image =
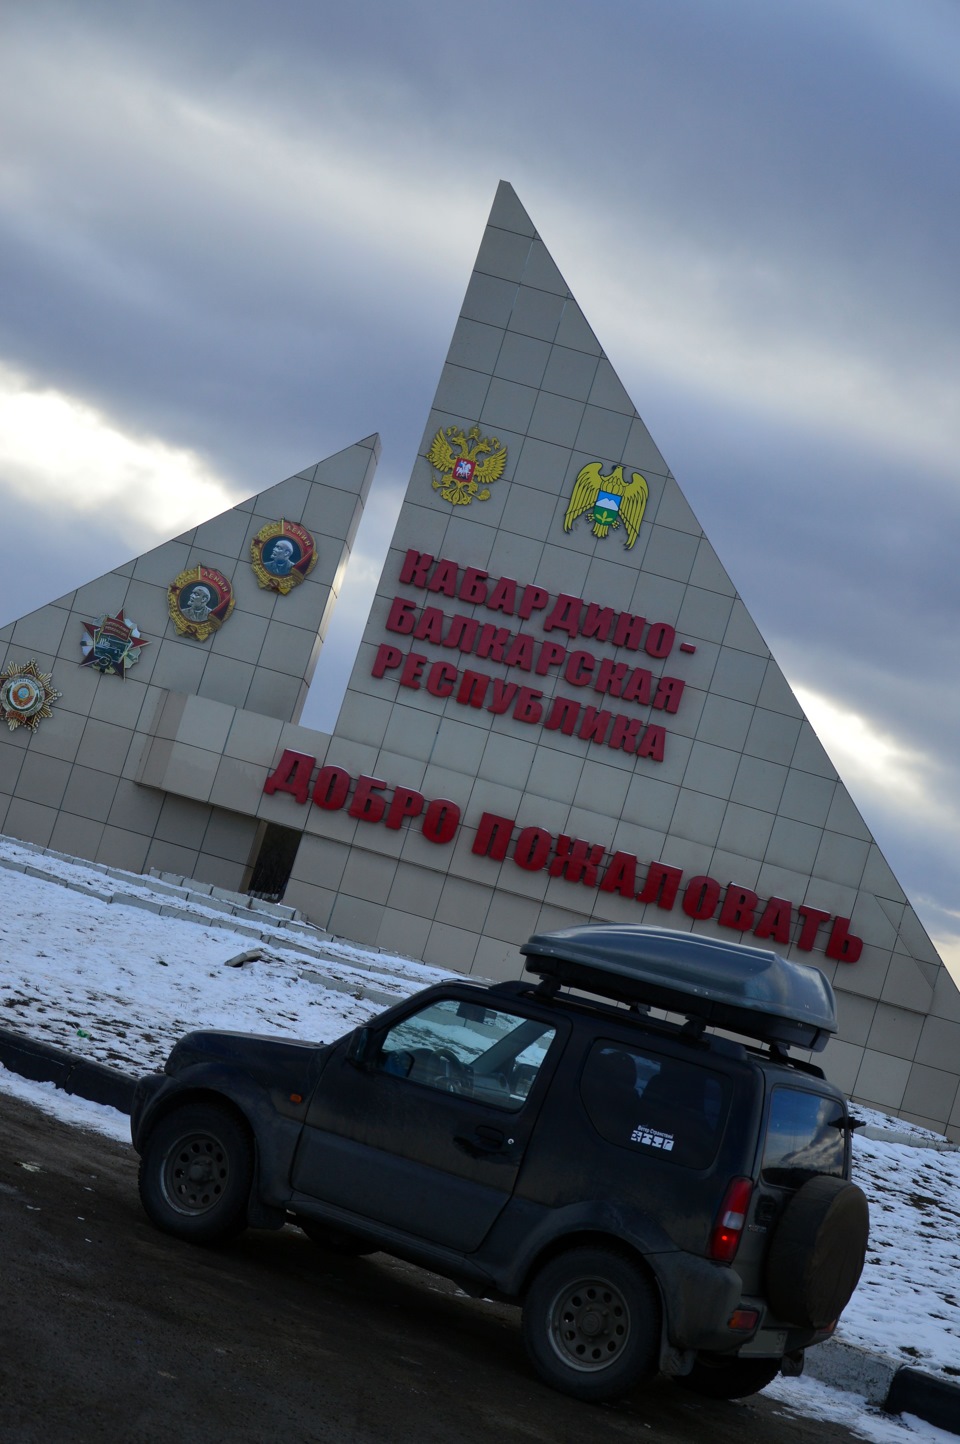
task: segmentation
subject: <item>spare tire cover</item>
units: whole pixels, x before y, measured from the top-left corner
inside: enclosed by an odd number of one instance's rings
[[[778,1223],[767,1256],[765,1271],[766,1289],[771,1308],[782,1321],[819,1329],[835,1321],[853,1294],[863,1268],[868,1237],[869,1213],[866,1197],[857,1185],[837,1177],[819,1176],[808,1180],[790,1199]]]

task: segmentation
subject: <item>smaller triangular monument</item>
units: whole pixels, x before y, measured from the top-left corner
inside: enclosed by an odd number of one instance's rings
[[[135,683],[123,713],[151,687],[200,696],[288,721],[299,719],[379,456],[379,438],[372,435],[60,597],[0,630],[0,665],[28,655],[55,676],[63,696],[54,714],[117,716],[119,680]],[[136,628],[140,645],[122,656],[124,620]],[[43,734],[52,743],[60,729],[52,717]],[[98,624],[115,619],[115,626],[100,638],[94,636]]]
[[[165,870],[233,889],[240,887],[258,835],[257,789],[250,784],[251,731],[269,744],[300,716],[379,456],[379,438],[372,435],[0,629],[0,830],[29,843],[135,871]]]

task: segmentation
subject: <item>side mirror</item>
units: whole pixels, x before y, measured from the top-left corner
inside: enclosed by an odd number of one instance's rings
[[[346,1060],[358,1069],[365,1069],[368,1065],[368,1055],[370,1051],[371,1033],[369,1027],[364,1026],[355,1030],[347,1051]]]

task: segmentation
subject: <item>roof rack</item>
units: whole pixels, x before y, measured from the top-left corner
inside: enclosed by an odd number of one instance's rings
[[[668,928],[633,925],[594,924],[534,935],[519,950],[526,956],[526,969],[539,977],[622,1002],[647,1004],[760,1041],[821,1051],[837,1029],[835,998],[830,983],[817,968],[783,959],[778,953]]]

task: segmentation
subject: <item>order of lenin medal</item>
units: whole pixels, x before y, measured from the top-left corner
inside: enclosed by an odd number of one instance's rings
[[[251,543],[252,568],[261,587],[286,595],[312,571],[317,561],[317,548],[312,534],[301,525],[282,519],[267,524],[259,531]]]
[[[168,587],[168,600],[169,614],[179,634],[203,641],[220,628],[233,611],[234,599],[231,584],[221,572],[201,564],[180,573]]]

